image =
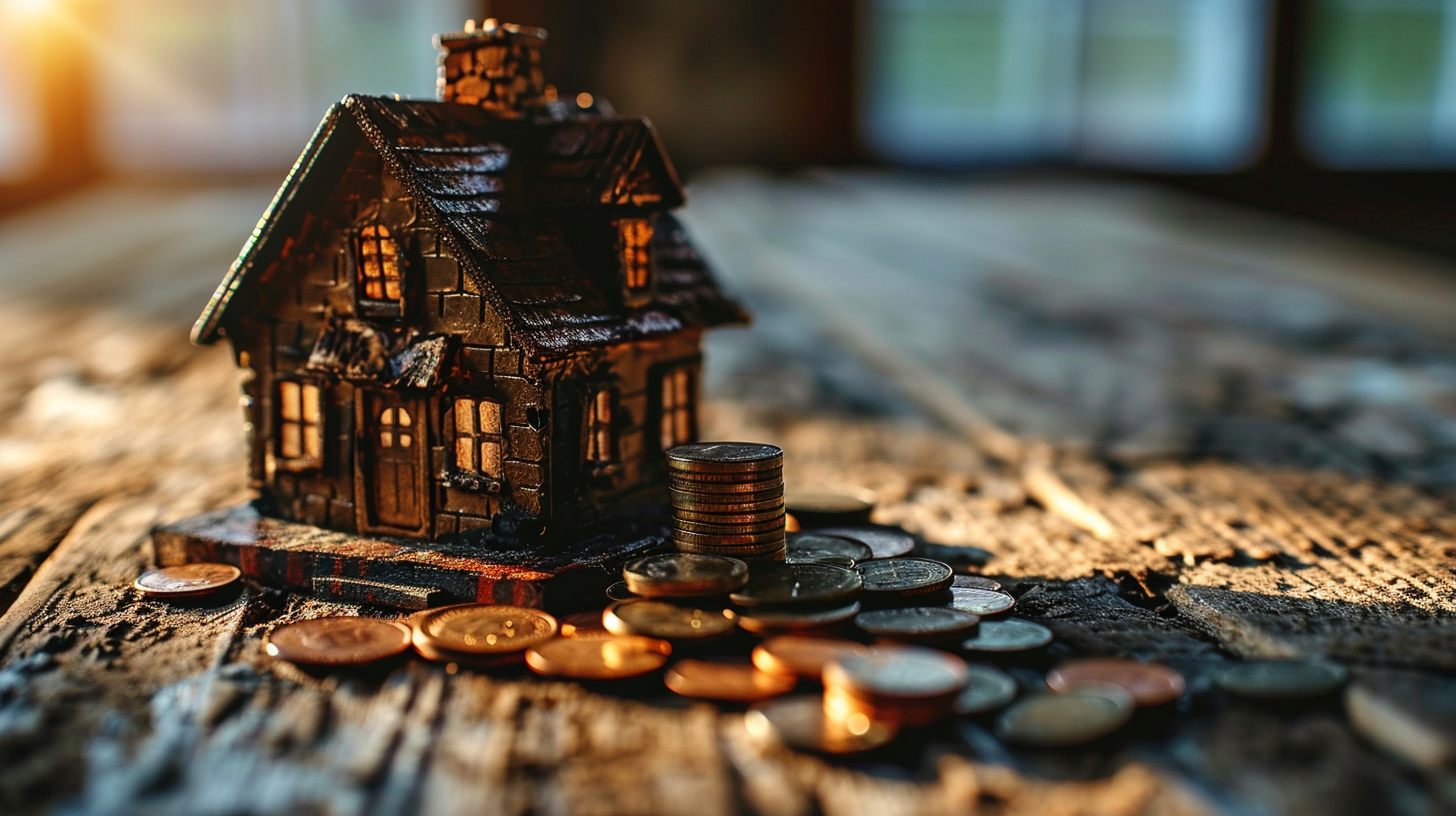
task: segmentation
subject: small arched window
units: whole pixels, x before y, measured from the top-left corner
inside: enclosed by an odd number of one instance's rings
[[[369,225],[360,230],[358,249],[358,289],[360,300],[371,304],[382,305],[398,309],[403,301],[401,267],[398,242],[383,225]]]

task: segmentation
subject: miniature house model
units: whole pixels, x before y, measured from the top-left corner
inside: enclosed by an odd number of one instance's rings
[[[567,531],[666,500],[662,450],[695,438],[701,335],[706,327],[747,319],[720,291],[670,211],[684,202],[680,182],[650,122],[556,101],[539,68],[545,32],[489,22],[481,28],[440,36],[440,102],[349,95],[329,111],[194,328],[194,340],[205,345],[226,336],[243,371],[251,482],[267,515],[350,533],[418,539],[471,538],[501,517],[537,530]]]

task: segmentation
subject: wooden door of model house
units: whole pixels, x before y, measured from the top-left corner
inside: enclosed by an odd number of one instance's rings
[[[421,400],[409,398],[397,392],[362,390],[356,402],[359,433],[357,440],[356,501],[361,532],[427,534],[430,509],[426,477],[428,444],[425,405]]]

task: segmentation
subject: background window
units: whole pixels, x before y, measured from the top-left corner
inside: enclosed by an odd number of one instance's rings
[[[661,404],[660,435],[661,445],[664,450],[693,440],[695,434],[692,398],[693,390],[691,367],[683,366],[671,370],[663,376],[661,386]]]
[[[322,440],[323,434],[319,387],[315,384],[290,381],[279,382],[279,456],[287,463],[297,466],[316,466],[322,462]]]
[[[613,393],[610,388],[603,387],[597,390],[592,396],[589,406],[587,426],[588,444],[587,458],[589,462],[601,464],[615,461],[615,453],[612,433]]]
[[[622,219],[617,222],[618,230],[618,241],[625,288],[630,292],[636,292],[647,288],[650,282],[651,262],[650,247],[653,229],[650,222],[645,219]]]
[[[455,428],[456,432],[455,465],[458,471],[479,473],[499,480],[502,475],[501,405],[497,401],[457,398],[454,404]]]
[[[359,280],[361,296],[368,300],[397,305],[402,299],[401,280],[398,243],[383,225],[370,225],[361,230],[359,241]]]

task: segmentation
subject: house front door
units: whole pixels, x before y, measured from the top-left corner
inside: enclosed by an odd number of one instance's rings
[[[362,391],[358,402],[360,434],[357,479],[362,480],[355,491],[360,510],[359,519],[364,531],[424,535],[428,533],[429,505],[426,480],[427,426],[423,402],[389,391]]]

